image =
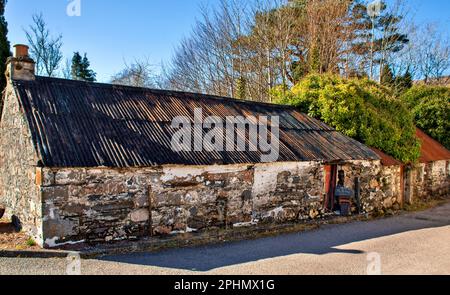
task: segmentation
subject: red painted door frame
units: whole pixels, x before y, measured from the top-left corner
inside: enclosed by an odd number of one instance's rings
[[[338,166],[336,165],[325,165],[325,191],[326,195],[324,205],[324,207],[330,211],[334,209],[335,198],[335,194],[337,182]]]

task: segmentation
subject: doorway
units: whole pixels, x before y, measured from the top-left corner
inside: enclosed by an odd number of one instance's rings
[[[329,212],[333,212],[335,208],[335,197],[337,181],[338,170],[338,166],[336,165],[326,165],[325,168],[325,193],[326,193],[324,206]]]

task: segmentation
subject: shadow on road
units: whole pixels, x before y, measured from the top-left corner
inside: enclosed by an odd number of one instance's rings
[[[309,254],[322,255],[330,253],[342,253],[358,255],[365,254],[359,249],[353,249],[351,243],[417,230],[450,225],[449,220],[429,220],[419,219],[409,216],[396,217],[368,222],[358,222],[347,224],[325,226],[318,230],[248,241],[243,241],[211,246],[169,250],[157,253],[139,253],[104,257],[100,260],[168,268],[201,271],[207,271],[218,268],[260,260],[297,254]]]

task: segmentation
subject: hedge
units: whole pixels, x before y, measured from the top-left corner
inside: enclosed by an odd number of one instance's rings
[[[402,95],[402,99],[408,106],[412,112],[416,125],[429,135],[444,145],[448,149],[450,149],[450,87],[426,86],[414,86]]]
[[[420,143],[415,134],[415,127],[412,115],[402,101],[394,97],[393,92],[389,89],[369,80],[345,79],[332,75],[320,75],[314,74],[306,77],[291,89],[287,90],[280,87],[273,89],[272,94],[276,102],[297,107],[303,112],[324,122],[339,131],[371,147],[377,148],[405,163],[416,162],[420,155]]]

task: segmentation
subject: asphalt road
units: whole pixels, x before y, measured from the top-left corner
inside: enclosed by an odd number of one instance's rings
[[[326,226],[318,230],[250,241],[245,241],[213,246],[185,249],[177,249],[156,253],[133,254],[105,257],[99,259],[70,262],[66,259],[34,259],[0,258],[0,274],[63,274],[80,272],[82,274],[199,274],[353,274],[450,274],[450,202],[446,205],[423,212],[404,215],[375,221]]]

